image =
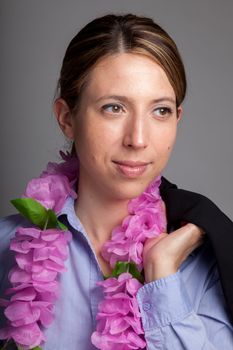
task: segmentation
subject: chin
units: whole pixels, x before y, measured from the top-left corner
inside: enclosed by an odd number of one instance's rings
[[[144,181],[138,182],[140,181],[135,182],[122,184],[116,188],[115,187],[112,191],[112,194],[115,194],[118,200],[130,200],[135,198],[139,196],[145,191],[148,186],[153,180],[153,179],[148,180],[150,181]]]

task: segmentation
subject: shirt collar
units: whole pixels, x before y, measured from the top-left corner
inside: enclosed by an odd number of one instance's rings
[[[80,232],[89,240],[89,239],[85,230],[80,220],[76,214],[75,212],[74,205],[74,198],[70,196],[66,199],[66,200],[64,205],[58,217],[65,215],[67,218],[68,223],[72,226],[71,227]],[[198,249],[197,247],[192,253],[191,251],[190,256],[195,257],[197,253]]]
[[[60,213],[59,212],[59,217],[65,215],[67,218],[68,223],[76,230],[85,234],[85,230],[81,222],[75,212],[74,205],[74,197],[73,199],[70,195],[66,200],[64,205]]]

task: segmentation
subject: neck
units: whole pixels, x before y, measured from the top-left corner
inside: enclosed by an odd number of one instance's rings
[[[128,200],[114,200],[111,198],[106,198],[101,194],[96,191],[87,187],[83,186],[79,183],[78,195],[78,199],[75,203],[75,211],[86,231],[91,241],[101,245],[106,241],[110,239],[113,228],[121,224],[122,220],[127,216],[128,212],[127,206],[128,204]]]

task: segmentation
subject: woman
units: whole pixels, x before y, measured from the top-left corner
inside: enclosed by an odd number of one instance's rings
[[[31,228],[29,222],[17,216],[4,219],[1,224],[3,241],[1,249],[1,297],[6,288],[10,286],[7,275],[11,267],[10,280],[14,288],[9,291],[14,294],[10,302],[2,301],[9,326],[0,333],[2,339],[11,339],[24,349],[40,346],[44,349],[166,349],[231,349],[233,344],[233,330],[219,280],[215,258],[204,232],[205,225],[199,227],[198,222],[177,217],[178,228],[173,225],[167,232],[164,202],[159,195],[160,175],[166,165],[175,142],[177,127],[182,115],[182,103],[185,95],[186,83],[183,65],[175,44],[166,32],[150,19],[131,15],[120,16],[108,15],[91,22],[76,35],[69,45],[64,58],[59,81],[59,95],[54,104],[56,118],[65,136],[73,142],[72,156],[63,156],[66,162],[61,165],[50,165],[40,178],[29,183],[24,196],[35,199],[58,214],[59,222],[46,212],[46,223],[36,222],[39,229]],[[59,299],[55,288],[57,273],[62,271],[65,258],[67,271],[58,276],[61,289]],[[15,251],[17,266],[9,249],[9,241],[14,235],[16,229],[18,234],[11,244],[11,250]],[[52,311],[56,294],[55,316],[52,322]],[[68,227],[73,237],[71,242],[69,236],[64,225]],[[103,276],[109,277],[113,273],[114,277],[103,282]],[[66,257],[66,245],[69,241],[69,253]],[[167,187],[164,178],[162,185]],[[58,226],[64,230],[58,232]]]

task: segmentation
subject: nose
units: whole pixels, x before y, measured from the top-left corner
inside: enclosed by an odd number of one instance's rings
[[[130,117],[124,131],[124,138],[123,142],[125,147],[130,147],[133,149],[142,149],[147,147],[148,145],[149,138],[148,131],[148,127],[146,124],[146,120],[142,117],[134,115]]]

